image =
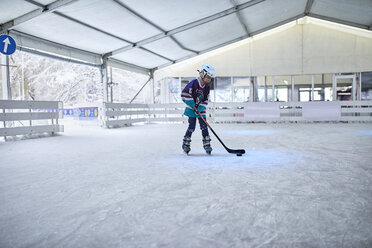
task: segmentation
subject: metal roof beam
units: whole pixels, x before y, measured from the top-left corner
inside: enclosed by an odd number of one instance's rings
[[[46,57],[68,62],[96,67],[100,67],[102,63],[102,55],[70,47],[36,37],[17,31],[11,31],[11,35],[16,39],[20,38],[23,41],[18,43],[17,50],[23,51]],[[111,66],[122,69],[149,75],[150,71],[149,69],[117,60],[109,58],[107,63]],[[28,41],[35,42],[39,44],[41,48],[31,49],[25,46],[22,46],[22,43],[27,43]],[[71,53],[73,53],[75,58],[69,57],[57,53],[62,51],[68,51]],[[87,56],[92,57],[91,61],[96,61],[99,63],[85,62],[88,61]],[[42,50],[42,47],[49,48],[53,46],[54,50],[46,49]],[[80,58],[80,60],[78,55],[85,58]],[[45,50],[49,50],[49,52],[43,51]]]
[[[84,26],[91,29],[109,36],[125,42],[133,45],[133,43],[127,40],[107,32],[80,21],[76,19],[66,15],[62,13],[57,11],[53,11],[54,14]],[[48,9],[50,8],[48,4],[47,6],[40,5],[42,4],[36,2],[32,0],[24,0],[39,7],[43,9]],[[151,53],[164,59],[173,62],[173,60],[161,55],[147,49],[143,49],[150,53]],[[77,0],[69,0],[69,4],[70,3]],[[66,5],[67,3],[64,4],[60,3],[59,7],[60,6]],[[64,1],[68,1],[66,0],[61,0],[60,2]],[[51,5],[60,1],[57,1],[53,3]]]
[[[305,15],[308,15],[310,13],[312,5],[313,5],[314,0],[307,0],[306,6],[304,12]]]
[[[169,38],[171,38],[178,46],[184,50],[186,50],[193,53],[198,54],[199,54],[199,52],[191,49],[187,48],[183,45],[176,39],[172,36],[169,36]]]
[[[175,61],[169,58],[154,52],[150,50],[143,47],[138,48],[141,49],[145,51],[155,55],[169,61],[173,62]]]
[[[151,25],[162,32],[162,33],[166,33],[166,31],[156,24],[150,20],[146,18],[142,15],[132,9],[126,5],[121,2],[117,0],[112,0],[116,3],[139,18]],[[185,50],[195,53],[197,53],[198,52],[191,49],[187,48],[184,46],[177,40],[174,37],[170,36],[169,36],[179,47]]]
[[[26,48],[33,48],[42,51],[47,54],[58,54],[62,57],[69,57],[89,62],[87,63],[100,64],[101,62],[101,56],[102,55],[71,47],[54,42],[50,41],[37,37],[14,30],[10,30],[10,35],[16,40],[17,46],[21,48],[21,49]]]
[[[193,28],[198,26],[215,20],[223,17],[237,12],[244,9],[255,5],[265,1],[266,0],[253,0],[248,2],[226,10],[220,12],[215,14],[187,24],[168,31],[143,40],[138,42],[133,46],[128,46],[112,51],[113,55],[132,49],[135,47],[143,46],[144,45],[163,38],[168,37],[173,35]]]
[[[113,34],[107,32],[98,28],[94,27],[90,25],[80,21],[74,18],[68,16],[56,11],[56,12],[53,13],[57,15],[79,24],[96,31],[104,34],[111,37],[122,41],[133,45],[133,43],[132,42],[120,37]],[[163,58],[169,61],[173,61],[172,60],[161,55],[151,51],[147,49],[141,48],[142,49],[155,55]],[[105,55],[111,55],[110,53],[106,53]]]
[[[141,46],[163,38],[167,37],[168,36],[163,33],[157,35],[146,39],[136,43],[131,44],[131,45],[120,48],[111,52],[113,56],[114,55],[119,54],[126,51],[131,50],[131,49],[141,47]]]
[[[100,65],[98,64],[94,64],[79,60],[71,58],[64,57],[52,54],[46,53],[41,51],[28,48],[24,47],[19,47],[19,51],[23,51],[29,53],[30,53],[41,56],[58,60],[70,63],[72,63],[84,65],[95,67],[100,67]]]
[[[218,19],[237,12],[246,8],[251,7],[255,5],[265,1],[266,0],[253,0],[246,3],[231,8],[215,14],[210,16],[191,23],[182,26],[174,29],[170,31],[166,34],[171,35],[172,35],[195,27],[204,24]]]
[[[253,36],[264,32],[275,28],[288,23],[296,20],[301,18],[305,16],[306,15],[302,13],[300,14],[295,16],[279,22],[269,26],[263,28],[254,32],[250,33],[250,36]]]
[[[32,0],[25,0],[23,1],[28,2],[41,8],[44,8],[44,5]]]
[[[249,34],[249,32],[244,20],[242,16],[238,10],[236,13],[236,14],[240,23],[245,31],[248,36]],[[234,7],[236,8],[239,5],[236,2],[236,0],[230,0]]]
[[[71,17],[64,14],[60,12],[56,11],[55,10],[54,14],[69,20],[73,22],[81,25],[96,31],[102,33],[111,37],[125,42],[131,44],[131,42],[127,40],[112,34],[98,28],[92,26],[88,24]]]
[[[352,22],[335,18],[321,15],[310,13],[308,13],[308,16],[320,19],[337,23],[342,24],[359,28],[364,29],[370,30],[370,26],[362,24]]]
[[[234,39],[220,44],[206,49],[201,51],[200,51],[199,55],[203,54],[208,52],[222,47],[239,41],[244,39],[249,38],[249,35],[245,35]],[[173,63],[167,63],[160,66],[156,68],[152,68],[155,70],[163,68],[171,65],[191,58],[196,56],[198,55],[189,55],[182,58],[178,59]]]
[[[237,38],[218,45],[216,46],[211,47],[200,52],[200,54],[206,53],[208,52],[222,47],[253,36],[264,32],[269,30],[280,26],[303,17],[306,15],[302,14],[301,14],[282,21],[269,26],[264,28],[248,34]],[[190,55],[185,57],[184,57],[175,61],[177,63],[191,58],[196,56],[198,55]],[[168,63],[152,69],[157,70],[171,65],[174,63]]]
[[[245,39],[249,37],[249,35],[246,35],[239,37],[229,41],[223,43],[206,49],[199,52],[199,55],[203,54],[208,52],[219,48],[239,41]],[[189,55],[182,58],[178,59],[173,63],[167,63],[155,68],[152,69],[157,70],[171,65],[191,58],[196,56],[198,55]]]
[[[118,0],[111,0],[116,3],[133,14],[144,21],[161,31],[164,32],[164,30],[159,26],[154,23],[150,20],[146,18],[129,7],[120,1]]]
[[[102,55],[75,48],[60,44],[20,32],[13,30],[10,33],[15,39],[19,41],[17,47],[20,51],[24,51],[38,55],[73,63],[82,64],[97,67],[101,66],[103,57]],[[135,65],[117,60],[108,57],[108,65],[118,68],[135,72],[147,75],[149,75],[150,70],[146,68]],[[35,47],[35,49],[29,49],[29,47]],[[63,55],[64,52],[67,55]]]
[[[110,66],[121,69],[128,70],[134,72],[140,73],[145,75],[149,75],[151,70],[146,68],[135,65],[128,63],[112,58],[108,58],[107,63],[108,66]]]
[[[50,13],[55,11],[56,10],[61,7],[72,3],[78,0],[58,0],[54,2],[45,6],[40,5],[40,4],[33,1],[27,1],[30,3],[35,4],[39,8],[35,10],[21,16],[1,25],[0,28],[0,33],[2,33],[12,29],[18,25],[46,13]]]
[[[133,43],[127,40],[120,37],[107,32],[80,21],[76,19],[63,14],[59,12],[55,11],[54,14],[55,14],[62,17],[79,24],[91,29],[109,36],[122,41],[133,45]],[[148,49],[140,48],[141,49],[142,49],[157,56],[169,61],[174,61],[171,59],[166,57],[149,50]],[[107,53],[105,55],[109,54],[111,53]]]

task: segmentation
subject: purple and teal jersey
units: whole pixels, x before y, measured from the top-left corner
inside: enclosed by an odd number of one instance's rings
[[[198,112],[202,114],[204,118],[205,116],[206,118],[206,107],[208,103],[208,100],[210,91],[210,87],[206,84],[202,87],[200,82],[200,78],[196,78],[187,84],[185,88],[183,90],[181,95],[182,99],[187,105],[184,114],[189,117],[199,117],[195,112],[192,107],[198,106],[197,108]]]

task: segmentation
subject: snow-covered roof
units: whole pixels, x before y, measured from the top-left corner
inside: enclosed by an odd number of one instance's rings
[[[74,61],[96,65],[102,64],[102,58],[108,58],[108,65],[145,73],[173,64],[263,32],[305,16],[309,16],[369,30],[372,30],[372,0],[282,0],[205,0],[201,1],[191,0],[61,0],[1,0],[0,5],[0,33],[8,32],[15,38],[19,49],[51,56],[57,56]]]

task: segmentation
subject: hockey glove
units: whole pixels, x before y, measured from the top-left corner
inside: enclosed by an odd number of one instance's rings
[[[205,107],[200,105],[198,107],[197,105],[197,110],[200,114],[206,107]]]

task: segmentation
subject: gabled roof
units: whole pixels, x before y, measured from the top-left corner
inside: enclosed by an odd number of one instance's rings
[[[1,0],[0,5],[1,12],[0,19],[0,33],[8,32],[17,40],[18,49],[50,56],[55,56],[76,62],[98,65],[102,64],[102,58],[108,59],[108,64],[115,67],[120,67],[134,71],[146,73],[178,62],[255,35],[302,17],[308,16],[348,25],[364,29],[371,30],[372,20],[372,0],[253,0],[249,1],[239,0],[205,0],[201,1],[189,0],[60,0]]]

